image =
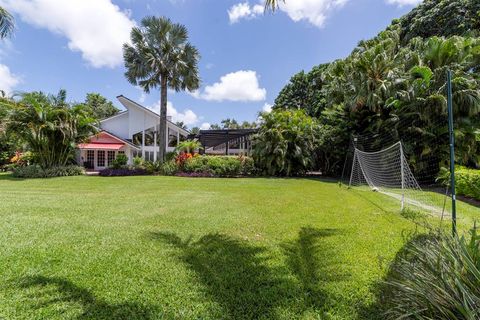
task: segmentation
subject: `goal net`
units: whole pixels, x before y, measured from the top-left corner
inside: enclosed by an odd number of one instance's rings
[[[409,167],[401,141],[390,146],[375,152],[367,152],[360,150],[355,146],[353,156],[353,163],[350,175],[350,179],[349,183],[350,187],[357,187],[385,194],[398,200],[402,210],[408,206],[435,214],[443,214],[442,195],[423,191]]]

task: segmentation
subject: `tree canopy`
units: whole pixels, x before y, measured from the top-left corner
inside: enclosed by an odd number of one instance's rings
[[[302,109],[309,115],[318,119],[321,126],[321,136],[316,153],[323,173],[338,174],[341,170],[352,134],[374,137],[371,147],[380,147],[388,141],[402,140],[409,155],[411,168],[417,173],[428,172],[432,175],[448,162],[448,141],[446,99],[445,94],[446,72],[449,68],[453,73],[453,91],[457,161],[461,164],[473,167],[480,167],[480,50],[480,38],[477,38],[480,2],[467,0],[431,1],[427,0],[407,15],[395,21],[385,30],[372,39],[361,41],[348,57],[314,67],[311,71],[297,73],[282,90],[275,101],[274,110]],[[450,25],[442,25],[437,19],[447,19]]]
[[[98,93],[88,93],[84,102],[85,110],[90,113],[93,118],[100,120],[110,117],[117,114],[120,110],[113,105],[113,103]]]
[[[125,75],[128,81],[135,86],[140,86],[146,93],[155,88],[160,88],[160,116],[159,141],[159,160],[163,161],[165,157],[167,124],[167,89],[170,88],[176,91],[187,90],[192,91],[198,89],[200,84],[198,65],[200,55],[197,49],[188,41],[188,31],[184,25],[173,23],[169,18],[149,16],[141,20],[141,26],[132,28],[131,35],[131,44],[124,44],[123,51],[126,70]]]

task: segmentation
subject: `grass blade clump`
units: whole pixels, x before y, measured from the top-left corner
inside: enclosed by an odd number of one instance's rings
[[[389,291],[388,295],[386,319],[447,319],[451,320],[462,319],[480,319],[480,236],[475,225],[469,236],[455,237],[444,234],[439,234],[411,242],[406,249],[392,265],[386,285]]]

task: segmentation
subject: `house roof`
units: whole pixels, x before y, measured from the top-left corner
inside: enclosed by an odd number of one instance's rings
[[[160,118],[160,115],[157,113],[149,109],[130,99],[122,95],[118,95],[117,98],[125,107],[121,99],[124,99],[132,105],[145,111],[155,117]],[[169,123],[177,128],[182,131],[187,135],[191,133],[187,130],[178,126],[178,125],[171,121],[167,119],[167,123],[168,121]],[[108,119],[105,119],[101,121],[104,121]]]
[[[122,144],[126,144],[135,149],[140,150],[140,148],[131,142],[122,138],[119,137],[112,133],[102,129],[98,128],[97,129],[99,130],[96,134],[91,136],[92,137],[98,136],[100,133],[104,133],[108,135],[118,141],[122,143]],[[89,144],[87,143],[82,143],[84,144],[79,144],[79,147],[85,149],[85,145]],[[100,144],[102,143],[98,143],[96,144]]]

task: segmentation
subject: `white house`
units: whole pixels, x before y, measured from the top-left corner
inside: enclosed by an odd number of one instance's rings
[[[156,161],[158,157],[159,149],[157,136],[159,131],[160,119],[160,115],[121,95],[116,97],[126,110],[115,115],[100,122],[100,131],[97,135],[93,136],[86,142],[78,146],[79,150],[79,163],[89,169],[100,170],[108,167],[120,152],[127,155],[130,165],[134,157],[138,156],[150,161]],[[169,118],[167,124],[167,145],[166,152],[173,151],[179,142],[187,139],[189,132],[173,123]]]

